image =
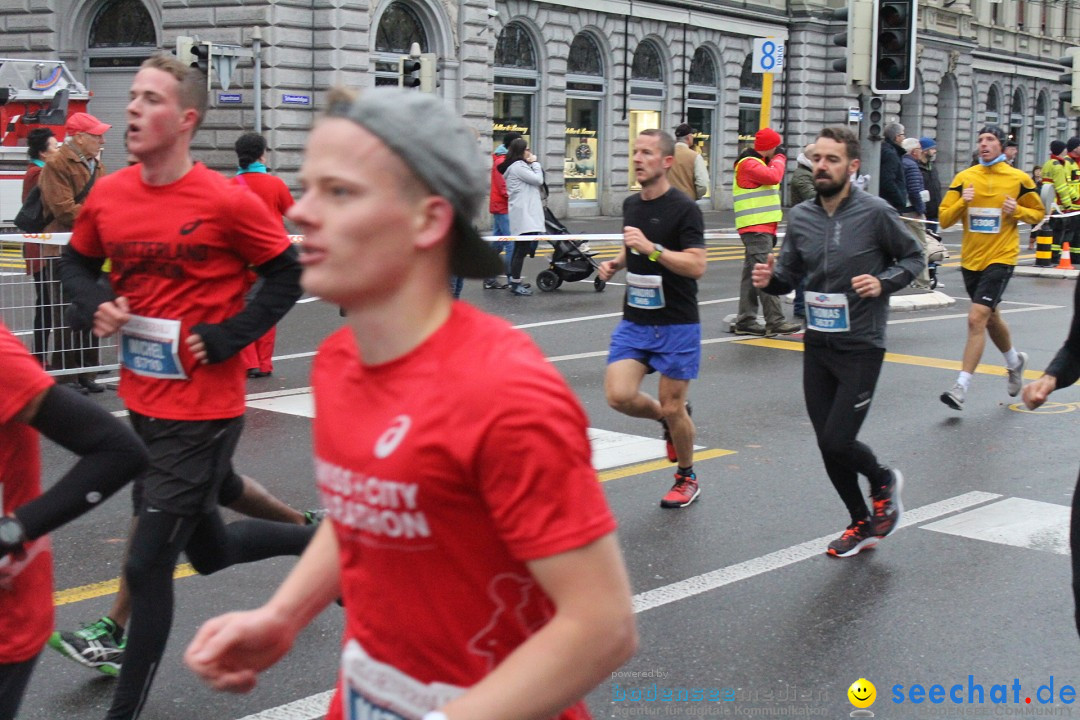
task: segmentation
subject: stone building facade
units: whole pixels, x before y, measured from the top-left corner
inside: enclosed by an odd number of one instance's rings
[[[647,126],[669,129],[686,120],[696,127],[713,183],[705,207],[729,208],[733,160],[758,128],[763,76],[750,71],[754,38],[769,38],[785,44],[785,69],[773,79],[770,121],[793,150],[810,141],[822,125],[846,123],[859,95],[830,66],[845,51],[830,41],[844,27],[829,14],[842,0],[356,0],[27,0],[0,7],[0,57],[62,57],[94,94],[89,111],[122,129],[127,88],[139,62],[158,48],[172,49],[179,35],[250,47],[256,26],[261,37],[261,127],[272,149],[270,165],[289,182],[295,178],[305,138],[328,88],[341,84],[360,88],[397,82],[397,60],[415,42],[439,57],[439,93],[478,129],[485,147],[496,145],[506,129],[523,130],[546,169],[552,208],[562,216],[617,214],[631,187],[630,139]],[[1054,61],[1080,42],[1080,0],[921,0],[917,91],[886,103],[889,116],[906,124],[909,135],[937,138],[942,178],[969,163],[976,128],[987,121],[1002,124],[1020,143],[1018,166],[1028,169],[1044,160],[1050,140],[1080,134],[1080,124],[1060,102],[1062,66]],[[225,172],[234,165],[233,140],[255,124],[252,62],[243,60],[226,93],[214,77],[209,113],[194,148],[199,159]],[[123,164],[122,135],[114,130],[107,139],[106,165]]]

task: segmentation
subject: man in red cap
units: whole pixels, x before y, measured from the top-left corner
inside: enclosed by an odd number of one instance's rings
[[[741,335],[768,336],[793,333],[802,329],[800,324],[786,322],[778,297],[758,292],[751,282],[751,274],[755,264],[765,263],[776,242],[776,230],[782,215],[779,187],[784,175],[787,159],[780,150],[781,136],[771,128],[764,128],[756,132],[754,146],[740,154],[735,164],[735,180],[733,184],[733,194],[736,228],[745,247],[745,255],[740,287],[740,298],[734,332]],[[757,322],[759,301],[766,325]]]
[[[51,156],[42,170],[39,182],[44,210],[53,218],[44,232],[70,233],[87,196],[95,181],[106,173],[99,154],[105,144],[104,134],[112,127],[87,113],[79,112],[71,115],[65,124],[66,139],[58,151]],[[58,330],[54,363],[57,370],[91,367],[99,364],[99,341],[88,331],[74,331],[62,326]],[[84,393],[100,393],[105,389],[95,381],[95,373],[79,373],[72,387]],[[62,300],[60,305],[67,306],[67,300]]]

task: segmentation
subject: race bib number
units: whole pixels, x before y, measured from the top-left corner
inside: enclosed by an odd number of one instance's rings
[[[808,290],[805,294],[807,329],[823,332],[846,332],[850,330],[849,317],[849,302],[845,293],[816,293]]]
[[[121,362],[128,370],[143,376],[161,379],[186,379],[187,376],[179,360],[179,351],[180,321],[151,318],[133,315],[121,330],[120,344]]]
[[[968,207],[968,220],[969,230],[976,233],[993,234],[999,233],[1001,229],[1001,208]]]
[[[378,661],[371,657],[356,640],[351,640],[345,645],[342,655],[343,706],[346,720],[420,720],[426,714],[441,707],[465,692],[465,688],[445,683],[434,682],[425,684],[402,672],[392,665]]]
[[[628,272],[627,277],[628,287],[627,304],[632,307],[645,310],[655,310],[665,308],[665,303],[662,282],[662,277],[658,275],[640,275]]]

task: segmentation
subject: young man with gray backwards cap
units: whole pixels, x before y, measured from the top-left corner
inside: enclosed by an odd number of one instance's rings
[[[188,665],[218,690],[248,691],[260,673],[286,655],[300,630],[339,596],[347,612],[339,678],[327,719],[503,720],[588,718],[582,697],[628,658],[637,645],[629,585],[614,532],[615,523],[590,462],[586,415],[562,378],[525,334],[463,302],[453,302],[445,279],[449,274],[480,279],[498,274],[502,264],[471,226],[486,187],[485,166],[472,132],[440,98],[401,89],[373,88],[356,99],[340,90],[330,94],[328,112],[311,133],[300,177],[306,191],[288,214],[306,236],[301,255],[303,289],[345,309],[346,325],[322,343],[313,365],[315,474],[328,516],[299,563],[272,598],[259,609],[216,617],[201,628],[185,654]]]
[[[959,172],[950,184],[939,210],[941,228],[948,228],[960,220],[963,225],[961,269],[966,290],[972,301],[968,316],[968,330],[962,361],[962,369],[953,387],[941,394],[940,400],[955,410],[963,409],[970,383],[984,350],[986,334],[1002,353],[1007,363],[1007,394],[1015,397],[1021,390],[1027,354],[1016,350],[1013,346],[1009,328],[997,308],[1016,265],[1019,252],[1018,221],[1036,225],[1045,215],[1038,188],[1026,173],[1007,164],[1004,149],[1006,135],[1000,127],[988,124],[979,131],[977,142],[978,164]]]

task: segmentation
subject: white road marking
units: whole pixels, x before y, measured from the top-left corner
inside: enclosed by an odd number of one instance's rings
[[[835,538],[834,534],[796,545],[741,563],[700,575],[656,589],[636,594],[633,599],[635,612],[639,613],[774,570],[823,554],[827,543]],[[899,527],[906,527],[1000,498],[998,494],[975,491],[907,511]],[[238,720],[316,720],[325,716],[329,693],[320,693],[294,702],[245,717]],[[290,714],[278,714],[287,709]],[[851,562],[845,559],[836,562]]]
[[[1000,544],[1049,552],[1069,556],[1069,533],[1071,508],[1067,506],[1019,498],[1008,498],[998,502],[923,526],[923,529]]]

